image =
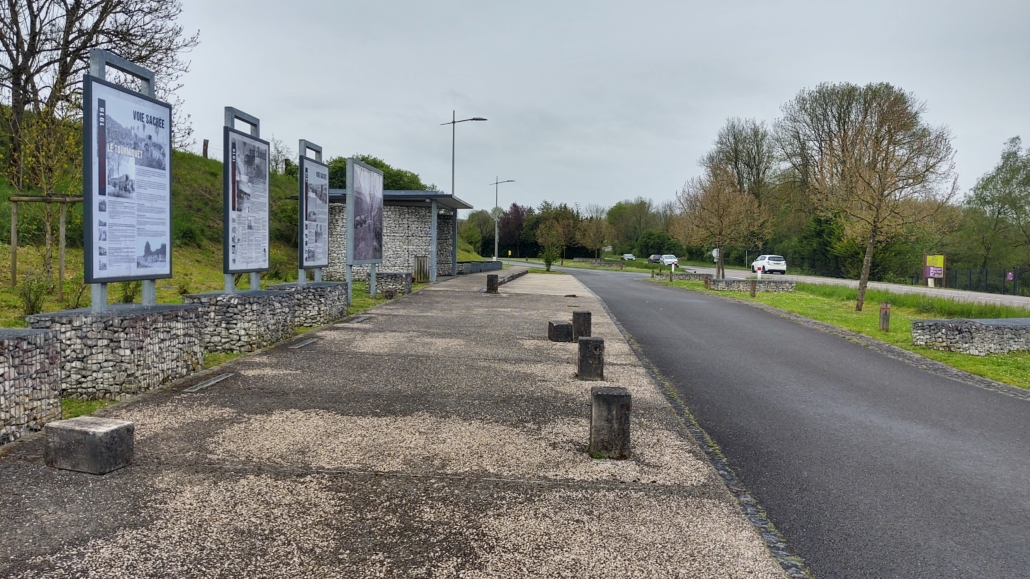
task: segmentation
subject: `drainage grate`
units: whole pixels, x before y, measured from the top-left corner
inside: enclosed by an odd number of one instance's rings
[[[232,373],[224,373],[193,386],[184,390],[186,392],[197,392],[224,380],[232,376]]]
[[[317,341],[317,338],[310,338],[293,345],[289,346],[290,349],[298,349],[304,347],[313,343]]]

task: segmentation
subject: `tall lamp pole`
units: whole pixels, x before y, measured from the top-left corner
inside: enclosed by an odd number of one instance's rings
[[[452,110],[452,122],[441,123],[441,127],[448,124],[452,126],[452,180],[451,195],[453,196],[455,192],[455,125],[458,123],[472,121],[487,121],[487,118],[476,117],[460,120],[456,120],[456,114],[454,110]]]
[[[497,261],[498,257],[498,241],[499,237],[498,232],[499,228],[498,226],[499,218],[503,212],[499,206],[499,198],[498,196],[499,184],[515,182],[514,180],[499,181],[499,177],[495,177],[495,202],[495,206],[492,211],[491,214],[495,222],[495,248],[493,261]]]

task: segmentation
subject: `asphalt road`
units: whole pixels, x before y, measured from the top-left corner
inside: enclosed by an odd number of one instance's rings
[[[701,425],[723,450],[739,479],[759,501],[774,524],[817,577],[1000,577],[1030,577],[1030,402],[936,376],[843,339],[810,329],[770,313],[724,299],[645,283],[638,274],[566,269],[599,295],[657,368],[671,381]]]

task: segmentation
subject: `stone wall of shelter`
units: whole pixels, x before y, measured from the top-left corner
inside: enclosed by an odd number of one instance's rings
[[[1030,350],[1030,318],[975,320],[963,319],[934,319],[913,321],[911,332],[914,345],[940,350],[958,352],[980,356]]]
[[[383,229],[383,263],[376,268],[381,271],[399,271],[414,272],[416,256],[429,256],[431,236],[431,210],[427,207],[414,207],[385,205]],[[329,242],[330,246],[329,265],[323,269],[323,279],[330,281],[344,281],[346,277],[346,203],[330,203]],[[454,215],[437,215],[437,272],[439,276],[452,275],[451,266],[454,245],[453,232]],[[354,266],[354,280],[368,280],[369,265]]]
[[[198,322],[205,352],[249,352],[265,347],[294,336],[296,328],[295,313],[295,297],[289,292],[261,290],[250,290],[229,294],[218,292],[183,295],[184,303],[199,306],[200,313]]]
[[[60,380],[62,396],[84,399],[119,399],[146,391],[190,374],[202,366],[204,352],[201,331],[200,309],[194,306],[164,305],[146,307],[137,305],[114,305],[107,312],[95,313],[87,309],[72,310],[28,316],[26,320],[32,328],[56,331],[60,344]]]
[[[784,279],[776,280],[763,279],[759,280],[735,279],[711,279],[709,289],[719,291],[744,292],[750,292],[750,285],[753,280],[756,284],[756,292],[780,293],[787,292],[794,292],[796,289],[796,281]]]
[[[347,316],[347,284],[332,282],[309,282],[304,285],[293,283],[273,285],[266,288],[270,290],[289,292],[294,298],[295,323],[297,326],[314,327],[328,324]]]
[[[499,261],[480,261],[476,262],[458,262],[458,274],[462,275],[500,270],[503,268],[503,263]]]
[[[6,330],[0,330],[0,445],[17,440],[29,432],[41,430],[45,424],[61,418],[60,389],[60,346],[57,332],[46,330]]]

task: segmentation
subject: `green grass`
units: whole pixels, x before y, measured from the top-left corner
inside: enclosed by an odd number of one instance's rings
[[[214,353],[207,353],[204,355],[203,368],[208,369],[222,364],[242,356],[245,353],[239,352],[234,352],[230,353],[222,352],[218,352]]]
[[[986,319],[1004,317],[1030,317],[1030,312],[1024,309],[984,304],[969,304],[946,299],[871,290],[867,292],[865,306],[862,312],[855,312],[856,290],[840,286],[799,283],[797,293],[759,293],[752,299],[745,293],[730,293],[705,290],[701,281],[655,282],[747,301],[755,301],[876,339],[919,354],[966,372],[1022,388],[1030,388],[1030,352],[1020,352],[982,357],[913,346],[911,336],[911,322],[916,319],[959,317]],[[882,300],[892,303],[890,332],[879,331],[879,304]]]
[[[531,267],[528,269],[528,273],[543,274],[564,274],[564,272],[557,271],[553,270],[549,271],[543,268]]]
[[[62,415],[62,419],[68,419],[91,414],[97,410],[114,403],[114,401],[108,400],[81,400],[70,398],[61,398]]]

